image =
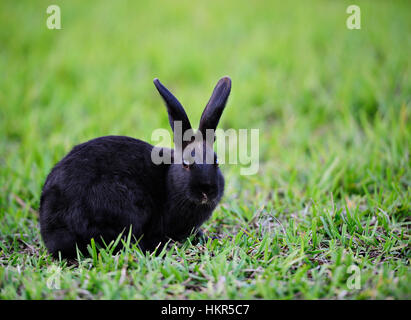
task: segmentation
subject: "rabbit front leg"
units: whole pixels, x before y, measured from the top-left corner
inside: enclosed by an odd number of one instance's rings
[[[193,240],[193,244],[197,244],[199,243],[203,244],[207,243],[207,242],[209,238],[208,236],[204,234],[204,232],[200,229],[199,228]]]
[[[193,244],[196,244],[200,243],[204,244],[208,242],[209,239],[213,240],[218,239],[216,240],[221,239],[217,236],[209,236],[205,235],[203,231],[200,229],[199,228],[193,240]]]

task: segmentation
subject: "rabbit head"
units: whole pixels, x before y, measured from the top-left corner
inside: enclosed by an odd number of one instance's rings
[[[198,131],[194,132],[184,109],[180,103],[169,90],[162,85],[158,79],[154,79],[154,84],[165,102],[167,108],[170,125],[173,130],[175,146],[168,176],[168,189],[175,194],[184,195],[185,198],[198,205],[215,207],[223,195],[224,189],[224,179],[218,165],[218,160],[213,148],[215,137],[214,133],[226,104],[231,88],[231,81],[229,77],[223,77],[217,84],[203,112],[201,117]]]

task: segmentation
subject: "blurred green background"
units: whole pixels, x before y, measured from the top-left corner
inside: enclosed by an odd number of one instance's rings
[[[353,1],[125,1],[4,1],[0,2],[0,207],[2,251],[2,268],[24,261],[22,245],[15,239],[20,238],[44,252],[39,236],[36,213],[42,185],[49,171],[74,145],[102,135],[126,135],[149,141],[155,128],[169,128],[166,110],[152,83],[157,76],[179,99],[185,107],[193,125],[197,126],[199,118],[216,82],[221,76],[228,75],[232,78],[232,93],[219,128],[260,128],[260,172],[253,176],[238,176],[239,166],[226,165],[222,167],[227,179],[226,195],[207,227],[214,232],[235,233],[240,220],[245,224],[264,203],[266,212],[273,212],[286,228],[290,217],[297,215],[311,203],[328,206],[359,208],[364,224],[381,210],[387,213],[401,234],[402,256],[398,263],[403,266],[404,288],[365,293],[363,297],[409,297],[409,281],[407,262],[409,258],[410,169],[409,150],[411,134],[410,117],[411,92],[410,69],[411,37],[411,6],[409,1],[354,1],[361,9],[361,30],[348,30],[346,9]],[[46,9],[52,3],[61,7],[61,30],[48,30]],[[309,227],[315,214],[307,208],[306,222]],[[333,297],[332,289],[317,296]],[[250,297],[279,297],[254,293]],[[386,224],[386,233],[394,226]]]

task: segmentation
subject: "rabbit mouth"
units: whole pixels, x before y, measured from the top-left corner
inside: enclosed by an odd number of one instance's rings
[[[203,191],[202,194],[201,204],[206,204],[208,201],[208,197]]]
[[[213,194],[209,194],[205,192],[199,192],[197,193],[191,193],[189,197],[189,198],[191,201],[192,202],[198,206],[202,206],[211,207],[215,205],[216,198],[215,198]]]
[[[211,200],[210,196],[203,192],[200,193],[195,195],[193,195],[190,197],[192,202],[193,202],[197,205],[204,206],[209,206],[212,202],[212,198]]]

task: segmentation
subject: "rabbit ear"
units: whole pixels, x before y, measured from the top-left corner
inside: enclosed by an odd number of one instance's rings
[[[213,93],[203,112],[200,120],[199,129],[204,137],[206,137],[206,129],[211,129],[215,131],[221,116],[224,109],[229,95],[231,90],[231,79],[228,77],[222,77],[218,82],[214,89]]]
[[[180,103],[168,89],[156,78],[155,78],[153,82],[163,99],[166,104],[169,120],[170,125],[174,133],[174,121],[182,121],[182,133],[186,132],[186,130],[190,130],[192,128],[189,120],[183,107]]]

